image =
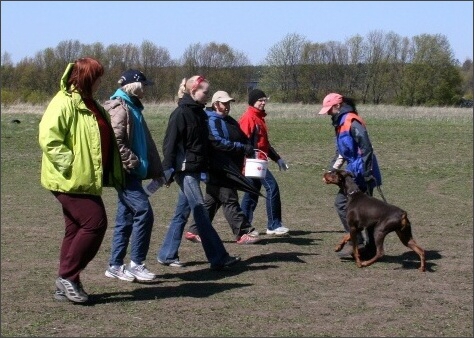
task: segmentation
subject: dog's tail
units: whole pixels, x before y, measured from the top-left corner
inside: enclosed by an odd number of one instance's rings
[[[407,226],[411,226],[411,224],[408,218],[407,213],[408,212],[403,212],[401,220],[401,230],[403,231]]]

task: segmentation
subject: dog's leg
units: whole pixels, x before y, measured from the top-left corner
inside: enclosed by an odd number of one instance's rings
[[[381,223],[379,228],[374,228],[373,236],[374,242],[376,248],[376,252],[374,256],[370,259],[366,261],[361,262],[361,267],[366,267],[371,265],[378,260],[384,256],[384,249],[383,245],[385,237],[386,237],[387,233],[380,230],[381,229],[387,228]]]
[[[350,239],[350,233],[346,233],[342,238],[341,240],[335,248],[335,252],[338,252],[342,250],[342,249],[345,245]]]
[[[411,228],[410,224],[407,224],[404,228],[400,230],[396,230],[396,232],[398,236],[403,244],[411,249],[418,254],[421,263],[419,269],[419,270],[423,272],[426,271],[426,264],[425,253],[424,249],[419,246],[415,241],[412,236]]]
[[[350,236],[353,246],[353,254],[357,267],[362,267],[361,262],[361,260],[359,250],[358,248],[357,229],[354,225],[349,225],[350,227]]]

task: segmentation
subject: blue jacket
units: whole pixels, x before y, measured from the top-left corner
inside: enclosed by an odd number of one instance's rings
[[[345,104],[341,107],[341,111],[337,115],[333,116],[333,125],[335,126],[336,138],[336,145],[338,153],[342,155],[347,164],[346,170],[352,172],[355,176],[355,182],[361,189],[366,190],[365,177],[372,175],[376,180],[373,186],[382,184],[381,172],[368,135],[365,123],[361,117],[354,112],[351,106]]]
[[[220,115],[213,110],[209,108],[205,110],[208,117],[209,133],[209,137],[211,144],[210,156],[212,165],[218,166],[219,158],[226,157],[230,159],[236,164],[238,168],[242,169],[244,160],[245,150],[245,145],[250,143],[247,137],[241,129],[238,122],[235,119],[228,115],[226,116]]]

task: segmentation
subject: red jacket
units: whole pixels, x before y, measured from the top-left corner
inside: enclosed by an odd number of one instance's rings
[[[274,150],[269,141],[268,133],[268,129],[265,120],[266,113],[264,110],[260,110],[252,106],[248,106],[247,110],[244,112],[239,121],[239,125],[242,130],[250,140],[255,149],[259,149],[267,154],[269,158],[276,162],[280,159],[279,154]],[[258,152],[258,158],[262,159],[266,159],[264,155]]]

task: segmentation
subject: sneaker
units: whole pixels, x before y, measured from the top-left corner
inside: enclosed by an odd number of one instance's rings
[[[125,268],[128,273],[136,278],[137,280],[142,281],[150,281],[155,279],[156,275],[152,273],[148,270],[144,264],[140,264],[142,265],[137,265],[133,267],[130,266],[130,265]]]
[[[242,259],[238,256],[227,256],[223,264],[219,265],[211,265],[211,270],[216,270],[216,271],[233,266],[234,265]]]
[[[168,262],[164,262],[158,259],[157,261],[161,264],[166,266],[175,267],[184,267],[185,265],[177,259],[175,261],[167,263]]]
[[[186,232],[185,234],[185,238],[190,241],[196,243],[200,243],[201,241],[201,239],[199,235],[194,234],[190,232]]]
[[[352,243],[346,243],[342,249],[341,251],[337,252],[338,257],[344,259],[348,259],[353,258],[353,247]]]
[[[279,236],[288,234],[289,230],[290,229],[283,226],[281,226],[277,228],[272,230],[268,229],[266,230],[266,234],[269,235],[274,235]]]
[[[54,299],[58,300],[59,301],[66,301],[69,299],[66,296],[65,292],[57,288],[53,295]]]
[[[348,242],[350,243],[346,243],[346,244],[341,251],[337,252],[337,255],[342,259],[352,259],[354,258],[353,251],[353,247],[352,242]],[[363,256],[366,250],[365,246],[362,244],[360,244],[358,245],[359,253],[362,257]]]
[[[83,288],[81,282],[77,283],[58,277],[55,282],[56,286],[60,291],[64,292],[65,296],[72,302],[83,303],[88,301],[89,297]]]
[[[125,265],[120,265],[122,266],[109,266],[105,273],[105,276],[111,278],[117,278],[121,280],[126,281],[132,282],[135,281],[135,276],[134,276],[127,270]]]
[[[258,232],[254,231],[250,232],[250,233],[242,235],[236,242],[238,244],[253,244],[258,242],[262,239],[259,236]]]

